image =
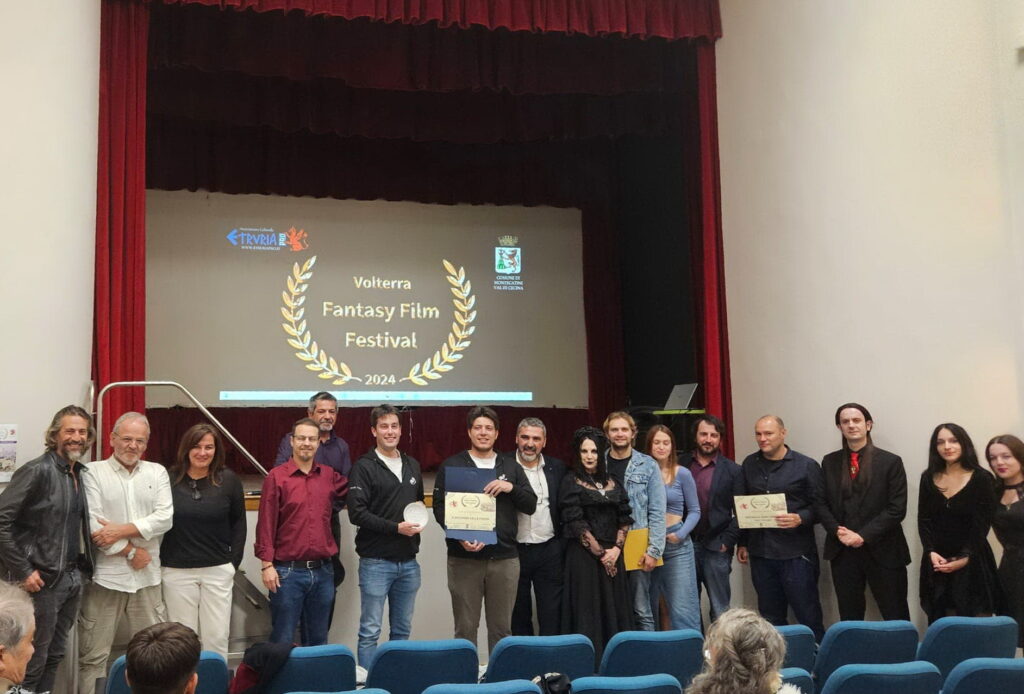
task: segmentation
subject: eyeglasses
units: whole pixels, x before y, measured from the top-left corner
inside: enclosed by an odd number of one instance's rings
[[[189,486],[191,490],[193,500],[198,502],[202,498],[200,490],[198,488],[198,481],[194,479],[189,479]]]

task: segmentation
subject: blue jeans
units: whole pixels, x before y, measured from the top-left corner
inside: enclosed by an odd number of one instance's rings
[[[637,629],[643,631],[656,631],[656,625],[651,600],[651,580],[653,572],[646,572],[640,569],[627,572],[630,590],[633,600],[633,610]]]
[[[415,598],[421,583],[420,566],[415,559],[399,562],[381,559],[361,557],[359,561],[359,583],[361,599],[361,613],[358,634],[357,656],[359,665],[369,669],[376,653],[380,637],[385,599],[389,604],[390,640],[407,640],[410,635]]]
[[[328,627],[334,594],[333,571],[329,560],[325,560],[321,566],[315,569],[293,568],[274,564],[280,580],[280,588],[269,594],[272,624],[270,643],[292,643],[301,618],[302,623],[301,646],[321,645],[327,643]]]
[[[819,567],[817,553],[790,559],[774,559],[750,556],[751,577],[758,599],[758,610],[767,621],[776,626],[788,625],[788,608],[792,608],[798,622],[810,628],[814,634],[816,642],[820,643],[824,635],[823,617],[818,589]]]
[[[730,576],[732,568],[732,553],[711,550],[699,544],[695,544],[694,549],[698,587],[699,592],[702,586],[707,590],[710,608],[710,622],[714,621],[725,611],[729,609],[731,600]]]
[[[68,636],[75,623],[81,601],[82,581],[78,569],[71,569],[62,573],[57,581],[46,584],[40,591],[30,594],[33,602],[35,619],[34,653],[27,666],[22,687],[27,691],[47,692],[53,690],[57,670],[66,653]]]
[[[701,625],[699,596],[697,585],[693,546],[692,540],[688,537],[684,542],[674,544],[667,541],[663,555],[664,565],[654,569],[651,575],[650,599],[653,614],[657,614],[660,597],[664,595],[672,629],[692,629],[700,631]],[[668,534],[675,532],[679,527],[667,529]]]

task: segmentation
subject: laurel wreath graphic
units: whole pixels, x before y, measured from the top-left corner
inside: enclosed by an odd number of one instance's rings
[[[406,377],[402,378],[400,382],[409,381],[415,385],[424,386],[428,384],[428,380],[439,380],[443,373],[451,370],[454,364],[462,358],[461,352],[471,345],[469,338],[475,331],[475,326],[471,325],[477,313],[474,309],[476,298],[472,293],[471,282],[467,279],[463,266],[457,269],[445,258],[442,262],[448,274],[445,279],[452,285],[450,289],[453,295],[454,319],[445,343],[433,355],[422,362],[414,364]]]
[[[312,269],[318,256],[312,256],[302,265],[294,263],[291,275],[287,279],[287,290],[282,292],[283,305],[281,311],[285,321],[281,326],[290,337],[287,341],[296,351],[295,356],[306,363],[306,368],[317,373],[320,379],[332,379],[332,385],[343,385],[352,380],[362,382],[361,378],[354,376],[348,365],[333,358],[313,340],[304,317],[305,292],[313,275]],[[457,269],[446,258],[442,260],[453,297],[454,320],[446,340],[436,352],[421,363],[417,362],[400,382],[408,381],[419,386],[428,386],[428,381],[441,379],[444,373],[452,370],[455,363],[462,359],[462,352],[471,345],[470,337],[475,331],[474,321],[477,315],[475,308],[476,298],[463,266]]]
[[[304,317],[305,294],[317,256],[312,256],[300,267],[298,263],[294,263],[291,275],[287,279],[287,291],[282,292],[283,305],[281,311],[286,323],[281,324],[284,331],[292,337],[287,340],[290,345],[297,350],[295,356],[306,363],[306,368],[311,371],[318,372],[318,377],[325,380],[332,379],[332,385],[343,385],[352,380],[363,381],[353,375],[347,364],[335,360],[313,340]]]

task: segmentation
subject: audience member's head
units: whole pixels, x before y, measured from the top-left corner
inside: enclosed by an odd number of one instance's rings
[[[21,588],[15,585],[0,581],[0,678],[16,684],[21,683],[24,678],[27,665],[34,652],[33,641],[35,629],[34,608],[30,596]]]
[[[775,628],[755,612],[747,609],[738,608],[726,611],[712,624],[707,633],[705,644],[707,661],[703,672],[695,678],[687,690],[687,694],[774,694],[779,688],[781,681],[779,671],[783,663],[786,649],[784,639]]]
[[[163,622],[141,630],[134,635],[129,643],[126,654],[126,679],[133,694],[192,694],[195,690],[198,680],[196,669],[199,661],[201,648],[199,638],[192,629],[177,622]]]

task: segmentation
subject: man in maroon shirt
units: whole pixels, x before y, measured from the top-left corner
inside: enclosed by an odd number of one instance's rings
[[[347,490],[347,478],[331,468],[315,462],[314,458],[319,442],[319,428],[312,419],[304,418],[295,423],[292,430],[292,457],[285,464],[273,468],[263,483],[256,533],[255,554],[262,562],[262,581],[269,591],[272,623],[271,642],[290,643],[301,618],[302,625],[301,646],[326,644],[334,590],[330,557],[339,551],[330,529],[331,515],[342,506]]]

